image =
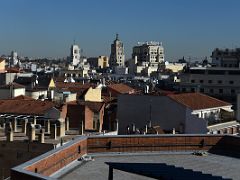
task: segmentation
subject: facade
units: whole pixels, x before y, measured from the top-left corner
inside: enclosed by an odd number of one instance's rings
[[[88,58],[87,61],[89,63],[90,67],[95,68],[99,68],[101,69],[109,67],[109,58],[106,56],[100,56],[98,57]]]
[[[119,39],[118,34],[116,34],[116,38],[111,46],[110,62],[109,63],[111,67],[115,67],[118,66],[124,67],[125,66],[124,62],[125,64],[125,59],[124,48],[123,44]]]
[[[15,83],[11,83],[11,84],[0,86],[0,99],[10,99],[16,97],[20,95],[25,95],[25,86]]]
[[[80,56],[81,58],[80,54],[80,50],[79,46],[74,44],[74,45],[71,46],[70,53],[70,58],[72,59],[70,59],[73,66],[77,66],[80,62]]]
[[[226,111],[230,113],[229,117],[232,119],[228,119],[229,121],[234,119],[231,115],[232,111],[231,108],[231,104],[227,103],[205,95],[198,93],[188,93],[184,94],[176,94],[165,96],[134,95],[120,95],[118,98],[118,108],[117,117],[119,126],[118,133],[121,134],[128,134],[130,128],[130,131],[139,132],[144,132],[146,127],[151,127],[158,126],[166,132],[170,132],[175,131],[179,133],[189,134],[193,133],[197,133],[204,134],[209,133],[208,128],[207,130],[208,125],[218,124],[223,122],[222,112]],[[222,128],[227,128],[223,126]]]
[[[152,41],[144,43],[140,43],[138,44],[140,45],[133,47],[132,59],[133,59],[137,58],[137,62],[148,62],[149,64],[149,66],[153,66],[158,67],[158,64],[164,62],[164,49],[162,45],[162,43],[157,42],[153,42]]]
[[[228,67],[230,68],[235,67],[240,67],[239,65],[240,61],[240,48],[232,49],[220,49],[216,48],[212,53],[212,61],[213,65],[217,66],[218,67]]]
[[[146,76],[150,76],[151,74],[152,73],[158,71],[160,64],[164,63],[164,49],[162,45],[162,43],[149,41],[151,42],[141,43],[138,44],[140,45],[133,47],[133,49],[132,58],[129,63],[129,72],[132,74],[134,74]]]
[[[236,96],[240,89],[240,83],[239,79],[240,75],[240,69],[236,68],[228,68],[214,67],[210,68],[202,67],[193,67],[187,70],[179,76],[180,80],[179,86],[178,87],[181,93],[182,92],[199,92],[204,93],[208,95],[224,99],[229,101],[235,103],[236,99]]]

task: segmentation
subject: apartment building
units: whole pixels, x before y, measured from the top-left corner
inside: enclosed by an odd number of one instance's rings
[[[199,92],[207,94],[211,96],[217,97],[234,103],[235,102],[237,93],[239,93],[240,87],[240,69],[236,68],[232,68],[212,67],[191,67],[179,76],[180,80],[180,82],[177,86],[177,87],[180,91],[181,92]]]

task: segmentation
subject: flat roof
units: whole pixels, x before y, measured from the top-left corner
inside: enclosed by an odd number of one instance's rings
[[[105,180],[108,179],[109,167],[105,162],[120,163],[146,163],[146,170],[149,163],[166,164],[167,167],[175,168],[179,170],[195,172],[198,174],[202,174],[208,176],[217,177],[220,179],[239,179],[240,165],[240,159],[238,158],[208,153],[206,156],[201,156],[193,155],[192,152],[171,152],[152,152],[140,153],[110,153],[90,154],[94,160],[80,163],[79,161],[76,161],[66,168],[70,170],[64,170],[64,174],[59,175],[61,172],[54,174],[53,178],[58,178],[63,180],[72,179],[72,180],[77,179]],[[127,180],[132,180],[153,179],[147,177],[114,169],[113,172],[113,179],[116,180],[124,179]]]

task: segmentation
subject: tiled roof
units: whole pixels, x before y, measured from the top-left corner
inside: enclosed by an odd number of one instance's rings
[[[72,101],[67,103],[67,105],[75,105],[86,106],[91,110],[94,112],[99,112],[104,104],[103,102],[96,102],[84,101],[80,100],[78,101]]]
[[[34,99],[28,96],[20,95],[13,98],[15,100],[34,100]]]
[[[13,89],[25,88],[26,87],[22,85],[14,82],[13,83],[5,85],[0,86],[0,89],[9,89],[10,87],[11,85]]]
[[[109,103],[117,99],[116,97],[102,96],[103,102],[108,103]]]
[[[134,89],[130,87],[129,86],[122,83],[118,84],[112,84],[107,87],[111,89],[112,89],[122,94],[130,93],[134,92]]]
[[[86,106],[94,112],[99,112],[104,104],[103,102],[97,102],[83,101],[78,101],[78,104]]]
[[[0,113],[13,114],[19,114],[38,115],[44,115],[44,113],[54,107],[54,105],[52,102],[48,101],[32,100],[13,99],[10,99],[6,100],[0,100]]]
[[[84,90],[89,88],[91,87],[95,87],[96,85],[88,83],[84,84],[80,83],[75,83],[77,82],[73,83],[59,82],[55,82],[56,87],[57,89],[61,89],[68,90],[72,92],[78,92],[84,89]]]
[[[185,106],[191,108],[189,109],[196,110],[205,109],[219,107],[226,106],[230,106],[231,104],[220,100],[200,93],[184,93],[180,94],[171,94],[167,96],[169,97],[175,101]]]

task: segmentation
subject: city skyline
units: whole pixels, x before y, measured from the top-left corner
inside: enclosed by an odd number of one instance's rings
[[[10,54],[11,50],[16,50],[20,56],[39,57],[51,57],[56,58],[69,56],[71,44],[75,41],[83,51],[83,55],[89,57],[94,56],[105,55],[109,56],[112,43],[115,38],[115,34],[119,32],[119,38],[123,42],[125,49],[126,59],[131,58],[132,49],[139,41],[143,42],[148,41],[158,41],[162,42],[166,52],[166,60],[171,61],[183,57],[196,57],[201,58],[206,56],[210,56],[215,47],[224,48],[234,48],[240,46],[240,40],[238,37],[240,26],[236,23],[240,14],[238,10],[240,2],[233,0],[227,3],[223,0],[207,2],[207,0],[194,2],[187,0],[179,2],[174,0],[168,1],[160,1],[154,0],[147,2],[142,0],[138,1],[136,0],[130,1],[124,0],[120,2],[107,0],[103,1],[92,0],[90,1],[78,1],[74,0],[68,1],[49,1],[11,0],[0,2],[2,9],[0,13],[0,22],[3,28],[0,29],[0,54]]]

